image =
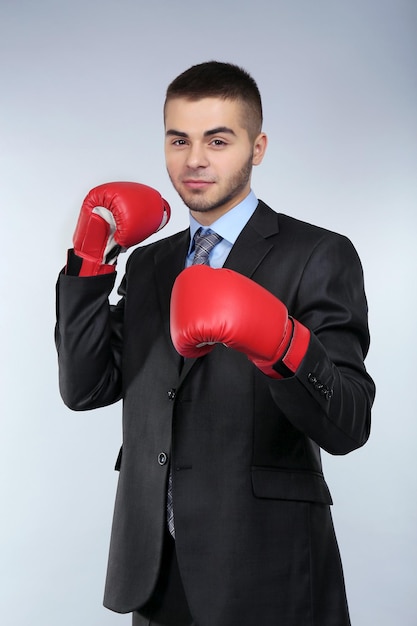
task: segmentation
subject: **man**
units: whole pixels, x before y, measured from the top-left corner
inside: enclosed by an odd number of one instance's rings
[[[92,190],[84,201],[65,271],[59,276],[56,338],[60,369],[60,388],[65,403],[75,410],[96,408],[123,399],[123,446],[116,466],[120,471],[112,533],[104,605],[117,612],[132,612],[134,626],[346,626],[349,621],[341,564],[330,513],[331,498],[321,470],[320,447],[334,454],[345,454],[363,445],[369,435],[374,386],[363,364],[370,343],[361,265],[352,244],[344,237],[275,212],[255,197],[250,187],[252,167],[262,162],[268,140],[262,130],[262,107],[257,85],[244,70],[227,63],[208,62],[190,68],[169,85],[165,104],[165,155],[170,180],[190,211],[190,229],[134,251],[128,260],[117,306],[110,306],[107,298],[114,285],[116,254],[155,232],[169,217],[169,206],[154,189],[133,183],[112,183]]]

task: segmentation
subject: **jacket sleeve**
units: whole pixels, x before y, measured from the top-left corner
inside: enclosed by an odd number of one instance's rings
[[[121,374],[123,315],[124,303],[123,297],[117,306],[110,305],[108,298],[114,284],[115,274],[93,277],[82,277],[66,275],[62,272],[58,279],[56,290],[56,298],[57,320],[55,330],[55,340],[58,356],[60,392],[65,404],[73,410],[85,410],[107,405],[118,401],[122,394],[122,378]]]
[[[374,383],[365,369],[364,361],[369,347],[368,314],[361,263],[353,246],[347,238],[330,233],[318,242],[304,266],[292,315],[312,331],[308,350],[295,375],[287,379],[270,383],[271,392],[276,402],[291,423],[331,454],[345,454],[361,446],[367,441],[370,431],[371,409],[375,393]]]

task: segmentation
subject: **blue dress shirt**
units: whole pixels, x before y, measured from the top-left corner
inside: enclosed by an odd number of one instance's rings
[[[190,233],[191,239],[186,261],[186,267],[191,266],[194,255],[194,234],[200,227],[203,233],[214,231],[223,238],[212,250],[209,257],[209,263],[211,267],[216,268],[222,267],[231,249],[239,235],[257,207],[258,200],[252,190],[251,190],[247,197],[232,209],[224,214],[209,227],[203,227],[190,213]]]

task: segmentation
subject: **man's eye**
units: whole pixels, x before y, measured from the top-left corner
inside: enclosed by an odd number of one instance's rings
[[[220,139],[215,139],[212,141],[212,145],[217,146],[215,147],[220,147],[226,145],[226,142]]]
[[[173,145],[180,146],[182,146],[186,144],[185,140],[183,139],[178,139],[174,141],[173,140]]]

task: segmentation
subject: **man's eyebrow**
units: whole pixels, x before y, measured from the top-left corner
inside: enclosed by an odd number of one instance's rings
[[[230,128],[225,126],[221,126],[207,131],[205,131],[204,136],[210,136],[223,133],[230,134],[236,136],[235,132]]]
[[[166,136],[175,136],[184,138],[188,138],[188,134],[184,132],[173,129],[168,129],[166,132]]]
[[[207,137],[223,133],[230,134],[236,137],[236,133],[230,128],[225,126],[221,126],[205,131],[203,136]],[[166,136],[174,136],[184,138],[188,138],[189,135],[185,132],[173,129],[168,129],[166,132]]]

